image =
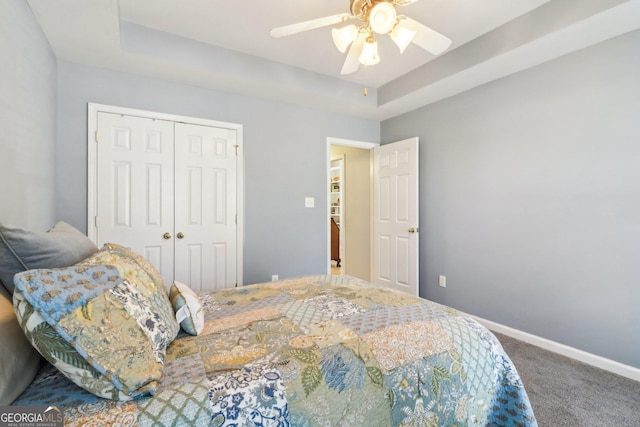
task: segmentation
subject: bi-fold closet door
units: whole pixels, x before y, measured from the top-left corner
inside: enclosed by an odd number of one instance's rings
[[[110,241],[129,247],[149,260],[160,272],[168,287],[174,279],[185,283],[197,290],[211,290],[235,286],[237,282],[237,226],[236,222],[237,206],[237,131],[232,129],[103,112],[98,112],[96,138],[97,142],[96,157],[96,241],[99,246]]]

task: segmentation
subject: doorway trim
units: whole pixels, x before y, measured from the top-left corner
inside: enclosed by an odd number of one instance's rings
[[[379,142],[372,142],[353,140],[331,137],[327,137],[326,144],[326,162],[325,167],[326,175],[325,179],[326,197],[327,202],[325,207],[326,217],[325,223],[327,240],[327,247],[325,259],[327,260],[327,274],[331,274],[331,249],[330,208],[331,210],[330,186],[328,185],[330,178],[331,150],[331,145],[338,145],[371,150],[381,145]],[[373,234],[372,228],[370,228],[370,239]],[[372,160],[370,160],[370,171],[372,167]],[[372,203],[370,206],[370,214],[373,207]],[[370,253],[370,260],[372,257],[373,253]],[[369,267],[373,270],[373,264]],[[372,270],[369,277],[372,277]],[[343,190],[346,191],[346,186]]]
[[[88,103],[87,136],[87,235],[95,243],[97,234],[96,220],[97,210],[97,140],[98,112],[103,112],[161,120],[214,127],[235,130],[237,134],[236,187],[236,270],[236,278],[237,286],[243,286],[243,257],[244,235],[244,188],[243,125],[200,118],[163,113],[95,103]]]

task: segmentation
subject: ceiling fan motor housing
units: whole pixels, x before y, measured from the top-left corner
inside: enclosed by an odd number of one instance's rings
[[[383,0],[351,0],[350,5],[351,14],[355,17],[364,21],[366,21],[368,17],[369,11],[378,3],[383,2],[394,3],[389,1]]]
[[[368,12],[377,4],[383,2],[389,3],[394,6],[404,6],[409,5],[414,3],[419,0],[350,0],[350,9],[353,16],[363,20],[366,20]]]
[[[397,21],[396,4],[396,0],[351,0],[351,10],[352,16],[364,22],[368,31],[372,31],[379,34],[388,34],[395,26]]]

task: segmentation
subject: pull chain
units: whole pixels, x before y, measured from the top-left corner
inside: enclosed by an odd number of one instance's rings
[[[365,65],[364,66],[363,72],[364,76],[364,80],[365,82],[367,81],[367,77],[369,66]],[[368,96],[368,89],[366,85],[363,90],[363,96]]]

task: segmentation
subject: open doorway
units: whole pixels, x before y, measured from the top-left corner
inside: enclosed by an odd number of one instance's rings
[[[327,219],[328,229],[327,234],[328,250],[327,258],[328,266],[326,271],[330,274],[345,274],[369,281],[371,277],[371,237],[372,233],[371,212],[372,203],[371,170],[372,159],[371,150],[380,144],[332,138],[327,138]]]
[[[331,274],[338,275],[342,275],[345,270],[346,255],[345,236],[346,231],[344,218],[346,205],[344,195],[346,193],[345,172],[345,155],[337,151],[338,146],[331,146],[331,156],[329,174],[330,182],[329,180],[330,226],[330,250]]]

